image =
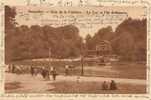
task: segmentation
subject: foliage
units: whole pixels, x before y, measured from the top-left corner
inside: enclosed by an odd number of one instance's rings
[[[146,60],[146,46],[147,32],[146,19],[141,19],[143,20],[137,19],[128,18],[119,25],[117,27],[115,31],[116,32],[113,32],[111,26],[106,27],[101,29],[95,34],[91,40],[89,38],[89,42],[86,42],[94,49],[97,44],[102,40],[106,40],[110,41],[113,50],[113,54],[116,54],[122,57],[123,60]],[[88,49],[90,47],[89,45]]]
[[[5,61],[8,62],[21,59],[38,58],[43,57],[45,58],[49,56],[49,51],[51,48],[51,56],[55,58],[68,58],[79,57],[81,54],[82,39],[79,34],[79,29],[73,25],[69,25],[61,27],[56,28],[46,25],[45,26],[33,25],[29,27],[25,25],[17,26],[16,27],[15,17],[16,13],[15,8],[12,8],[6,5],[5,10],[5,45]],[[112,53],[121,56],[123,60],[146,60],[146,46],[147,30],[146,19],[136,19],[128,18],[120,24],[119,24],[115,30],[115,32],[113,31],[111,26],[106,27],[99,29],[97,33],[93,36],[87,35],[86,38],[86,49],[93,50],[95,49],[96,45],[98,45],[100,41],[105,40],[106,40],[110,41],[112,48]]]

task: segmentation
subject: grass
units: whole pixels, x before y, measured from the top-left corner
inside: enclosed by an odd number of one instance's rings
[[[74,82],[70,82],[64,81],[66,82],[61,82],[49,83],[49,85],[54,85],[55,87],[55,89],[51,90],[48,89],[47,91],[49,91],[53,93],[86,93],[90,94],[94,93],[99,94],[142,94],[146,93],[146,86],[144,85],[139,85],[123,84],[118,83],[118,85],[117,83],[118,90],[102,90],[101,84],[103,83],[97,82],[79,82],[81,83]]]
[[[127,64],[123,64],[119,65],[121,64],[115,65],[114,64],[114,69],[119,71],[120,72],[120,76],[119,77],[135,79],[135,78],[138,79],[146,79],[147,69],[145,63],[144,64],[142,63],[133,63],[135,62],[128,63],[127,61]]]

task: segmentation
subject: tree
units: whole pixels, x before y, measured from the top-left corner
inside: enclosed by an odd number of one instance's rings
[[[122,56],[123,56],[123,59],[132,60],[146,60],[146,38],[147,40],[146,36],[147,32],[146,19],[141,19],[143,20],[137,19],[135,19],[129,18],[124,21],[117,27],[115,32],[117,37],[118,36],[121,35],[121,39],[120,37],[117,41],[114,42],[113,47],[116,53],[117,53]],[[123,41],[123,40],[125,40],[124,44]],[[123,45],[123,46],[119,46],[122,45]],[[125,45],[125,48],[124,46]]]
[[[146,48],[147,30],[146,19],[135,19],[129,18],[125,20],[120,24],[118,25],[114,33],[111,26],[110,26],[99,29],[97,33],[90,39],[89,35],[88,37],[87,35],[87,45],[91,46],[91,48],[95,49],[96,45],[100,43],[98,42],[101,41],[106,40],[110,42],[112,47],[112,51],[113,53],[118,55],[122,57],[123,60],[141,60],[146,60]]]
[[[92,47],[92,42],[91,44],[92,40],[91,42],[92,38],[90,34],[87,34],[86,39],[85,37],[86,43],[86,49],[90,50],[94,47]]]
[[[15,21],[16,12],[15,8],[12,8],[6,5],[5,8],[5,30],[7,35],[8,32],[6,31],[10,31],[8,30],[15,28],[15,26],[17,23]]]
[[[15,8],[10,7],[6,5],[5,8],[5,53],[6,51],[5,56],[5,63],[8,63],[6,62],[11,61],[12,57],[12,50],[13,48],[12,43],[13,45],[12,41],[14,41],[13,38],[13,37],[15,33],[16,26],[17,22],[16,24],[15,19],[16,12]]]

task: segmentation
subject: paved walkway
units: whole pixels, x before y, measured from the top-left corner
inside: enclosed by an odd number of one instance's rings
[[[15,90],[7,90],[7,92],[15,91],[17,92],[21,91],[22,92],[29,92],[27,91],[40,93],[42,92],[46,92],[46,90],[50,89],[54,89],[55,87],[51,85],[48,85],[48,83],[50,83],[54,82],[52,79],[51,75],[49,81],[43,79],[41,75],[40,75],[33,77],[29,74],[18,75],[10,73],[6,73],[5,78],[6,80],[5,81],[6,83],[19,82],[21,83],[22,88],[19,88]],[[64,81],[73,81],[77,82],[75,81],[84,82],[96,82],[109,81],[114,80],[118,83],[125,84],[131,84],[142,85],[146,85],[146,80],[136,79],[126,79],[116,78],[112,78],[96,77],[88,77],[82,76],[84,77],[78,76],[66,76],[60,75],[58,76],[57,77],[57,78],[55,82],[59,82]]]

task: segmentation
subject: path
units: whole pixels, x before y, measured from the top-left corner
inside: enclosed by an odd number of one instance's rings
[[[48,81],[44,80],[41,76],[42,75],[40,75],[33,77],[31,75],[27,74],[22,75],[18,75],[10,73],[6,73],[5,78],[6,79],[5,82],[7,83],[16,82],[20,82],[22,87],[23,88],[19,88],[15,90],[8,90],[8,92],[14,91],[18,92],[20,91],[25,92],[27,93],[28,91],[33,92],[42,93],[42,92],[46,93],[46,90],[50,89],[54,89],[55,87],[51,85],[48,85],[48,83],[50,83],[54,82],[50,76],[50,80]],[[84,77],[78,76],[67,76],[59,75],[57,78],[57,80],[55,82],[68,81],[73,81],[77,82],[75,81],[84,82],[82,81],[89,82],[98,82],[107,81],[111,82],[109,81],[114,80],[118,83],[129,84],[143,85],[146,85],[146,80],[136,79],[126,79],[116,78],[112,78],[96,77],[88,77],[82,76]]]

